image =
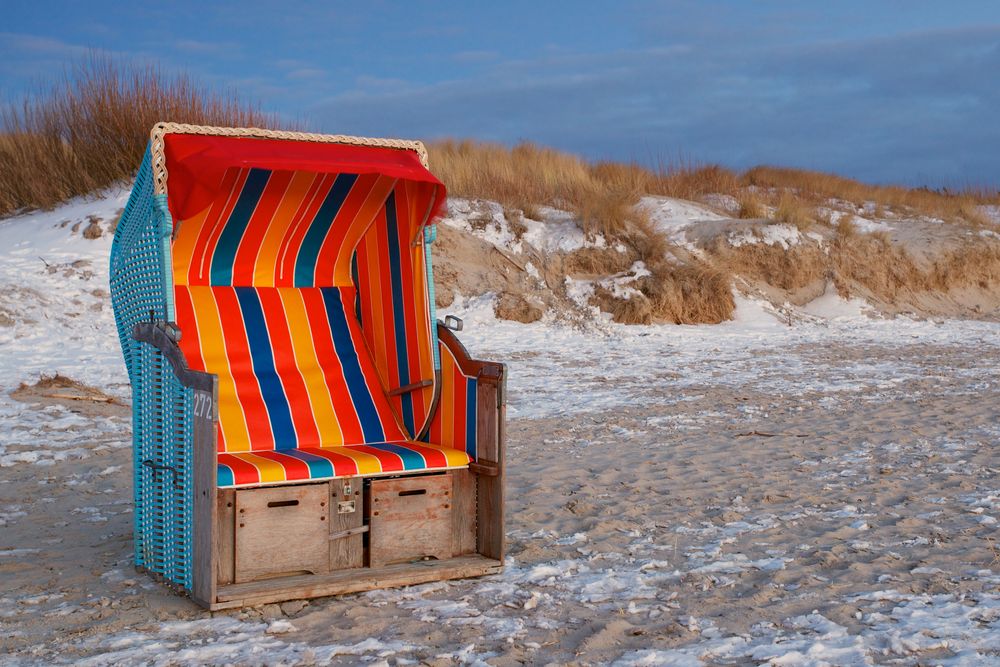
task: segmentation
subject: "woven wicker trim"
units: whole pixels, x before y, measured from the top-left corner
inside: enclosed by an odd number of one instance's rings
[[[171,133],[263,138],[379,147],[413,151],[417,153],[423,167],[428,168],[427,150],[421,141],[359,137],[343,135],[332,135],[251,128],[238,128],[216,127],[162,122],[155,125],[151,132],[151,161],[155,194],[166,194],[168,177],[164,153],[164,136]]]

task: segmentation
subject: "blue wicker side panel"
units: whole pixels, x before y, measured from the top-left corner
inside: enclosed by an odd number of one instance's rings
[[[192,506],[192,391],[180,385],[162,354],[152,346],[132,339],[132,330],[136,323],[152,320],[167,321],[170,316],[168,303],[172,286],[167,284],[165,268],[169,263],[167,238],[171,222],[154,194],[148,149],[116,233],[110,260],[110,291],[121,345],[132,388],[133,412],[134,551],[136,564],[186,588],[191,588]]]

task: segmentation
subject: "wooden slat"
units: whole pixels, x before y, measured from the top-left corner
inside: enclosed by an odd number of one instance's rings
[[[235,533],[235,489],[219,489],[218,498],[216,542],[217,582],[218,586],[234,583],[235,549],[234,545]]]
[[[452,557],[452,487],[451,472],[439,475],[432,475],[386,479],[375,479],[370,482],[370,513],[369,562],[371,567],[379,567],[393,563],[429,557],[442,560]]]
[[[362,491],[362,479],[358,477],[330,481],[330,524],[329,565],[330,571],[362,567],[364,563],[364,538],[362,533],[364,513]],[[355,506],[354,512],[341,513],[337,510],[340,502],[353,502]],[[357,531],[348,536],[338,536],[346,531]]]
[[[476,553],[476,529],[477,519],[476,496],[476,480],[473,474],[467,470],[459,470],[452,473],[453,484],[452,543],[453,555],[460,555]]]
[[[387,392],[389,396],[396,396],[402,394],[409,393],[423,388],[432,386],[435,382],[431,379],[425,379],[390,390]]]
[[[235,579],[236,583],[252,581],[262,577],[297,572],[327,573],[329,566],[330,543],[329,538],[329,485],[325,483],[236,490]]]
[[[499,561],[476,555],[469,555],[441,561],[429,561],[392,565],[381,568],[332,572],[325,575],[302,575],[220,587],[217,594],[217,603],[210,606],[213,610],[236,607],[256,605],[291,599],[303,599],[323,596],[347,594],[376,589],[413,585],[435,581],[487,575],[499,572],[502,565]]]
[[[193,532],[192,597],[203,604],[215,601],[216,583],[217,462],[216,433],[217,377],[212,375],[209,390],[199,389],[194,391],[194,409],[192,433],[193,497]]]
[[[495,465],[498,471],[497,476],[477,476],[477,551],[484,556],[502,561],[504,553],[504,466],[500,424],[503,417],[501,378],[499,383],[491,378],[480,377],[478,385],[477,408],[477,463]]]

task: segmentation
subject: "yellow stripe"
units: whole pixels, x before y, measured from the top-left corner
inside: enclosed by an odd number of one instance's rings
[[[340,247],[334,266],[334,285],[351,285],[351,258],[361,236],[367,231],[375,217],[383,206],[395,183],[395,179],[380,176],[372,187],[354,219],[350,222],[350,226]]]
[[[449,467],[456,467],[468,465],[469,457],[464,450],[448,447],[434,447],[445,454],[448,466]]]
[[[273,217],[262,241],[255,264],[254,277],[254,287],[271,287],[276,285],[279,253],[284,236],[293,222],[293,217],[302,204],[309,189],[318,175],[306,172],[295,172]]]
[[[261,483],[267,483],[287,481],[287,473],[283,465],[276,461],[248,452],[237,455],[240,459],[255,466],[259,472]]]
[[[346,447],[336,448],[333,453],[344,455],[354,460],[358,469],[358,474],[362,475],[377,474],[382,472],[382,467],[380,459],[376,455],[359,451]]]
[[[310,326],[300,290],[295,288],[279,288],[278,293],[283,305],[289,328],[296,364],[302,376],[309,396],[313,414],[318,430],[321,444],[329,446],[345,444],[330,392],[313,343]]]
[[[193,286],[189,289],[196,317],[200,346],[206,369],[217,374],[219,379],[219,419],[227,452],[246,451],[250,449],[250,439],[243,410],[238,399],[235,383],[226,353],[225,343],[218,311],[211,287],[205,286]]]
[[[207,216],[211,209],[211,205],[190,219],[183,221],[176,221],[175,226],[177,234],[172,244],[172,251],[174,280],[176,285],[188,285],[190,267],[196,244]]]

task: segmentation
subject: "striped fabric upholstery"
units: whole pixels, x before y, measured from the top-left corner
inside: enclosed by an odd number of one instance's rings
[[[441,355],[441,393],[437,410],[434,415],[425,438],[428,442],[440,443],[445,447],[458,449],[466,452],[471,459],[476,458],[477,432],[477,378],[464,374],[453,352],[442,340],[439,347]]]
[[[245,168],[226,169],[214,200],[203,210],[178,224],[172,250],[176,322],[183,334],[179,344],[191,368],[218,375],[219,451],[219,486],[237,486],[467,466],[470,460],[462,446],[413,442],[429,412],[433,388],[390,399],[387,390],[434,376],[422,244],[413,247],[408,236],[429,207],[425,188],[377,174],[330,174]],[[358,315],[370,325],[362,330]]]
[[[218,454],[219,486],[245,486],[352,476],[368,476],[413,471],[436,470],[463,467],[469,463],[469,457],[461,450],[422,443],[404,443],[265,451]]]
[[[420,202],[412,192],[412,183],[398,183],[376,221],[362,238],[355,259],[355,281],[359,294],[357,310],[367,344],[384,385],[390,390],[434,379],[434,366],[424,254],[425,250],[421,235],[416,244],[410,236],[408,227],[397,222],[426,213],[415,209]],[[406,432],[411,438],[423,431],[432,406],[433,384],[391,397],[390,402],[396,413],[400,415]]]

